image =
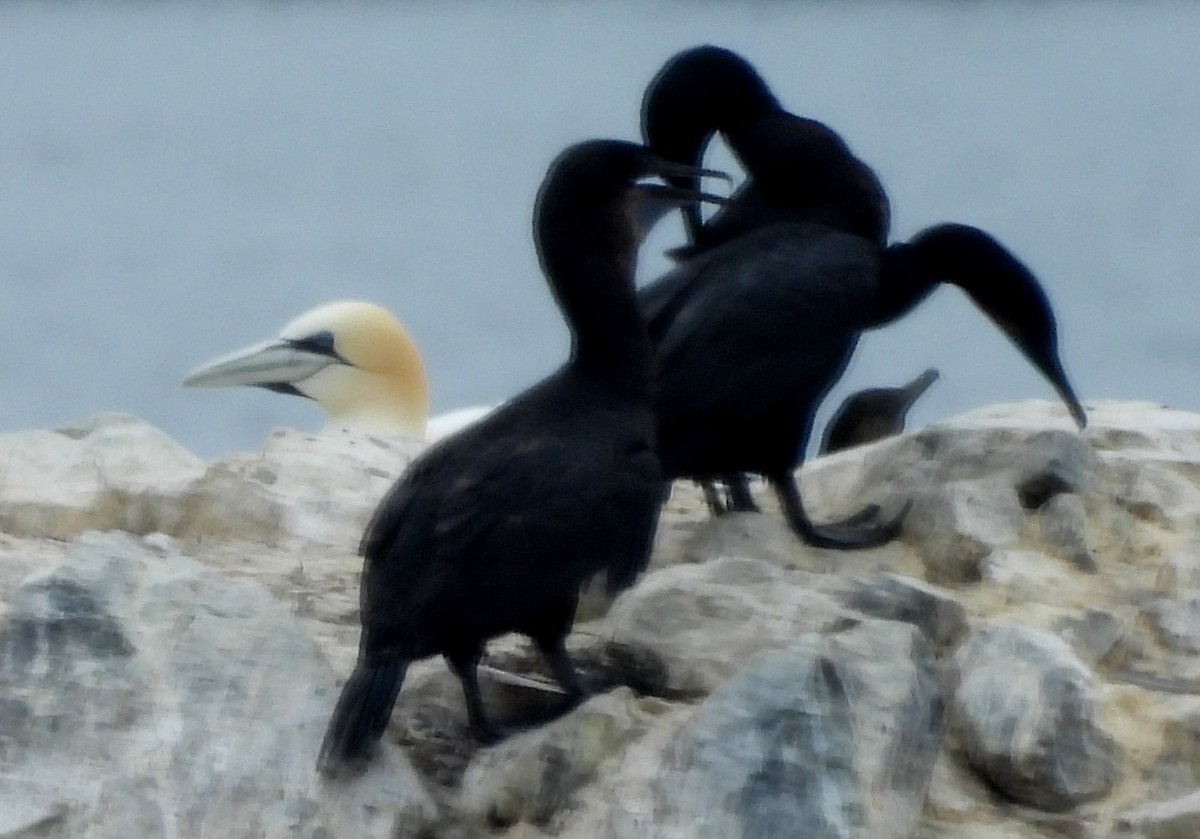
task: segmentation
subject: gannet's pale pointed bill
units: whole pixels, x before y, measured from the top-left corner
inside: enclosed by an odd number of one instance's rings
[[[201,365],[189,373],[182,382],[186,387],[211,388],[242,386],[262,386],[291,384],[303,381],[329,366],[345,363],[335,355],[306,348],[294,342],[285,340],[272,340],[234,351]]]

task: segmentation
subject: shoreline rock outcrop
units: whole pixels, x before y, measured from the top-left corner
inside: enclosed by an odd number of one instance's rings
[[[897,437],[807,462],[801,487],[816,519],[840,518],[875,503],[884,514],[912,500],[900,539],[875,549],[840,554],[800,544],[761,491],[764,513],[710,518],[695,487],[678,483],[663,514],[650,572],[614,602],[590,594],[570,645],[595,696],[569,714],[482,750],[468,738],[457,685],[439,660],[412,666],[379,759],[359,779],[322,784],[313,770],[316,745],[357,644],[357,540],[374,504],[423,444],[346,434],[272,433],[262,450],[203,462],[154,427],[126,415],[102,415],[58,429],[0,435],[0,837],[87,836],[671,837],[784,835],[903,839],[1192,836],[1200,814],[1200,415],[1140,403],[1094,402],[1081,435],[1056,404],[1032,402],[984,409]],[[517,716],[552,701],[537,656],[521,638],[505,637],[491,644],[484,677],[488,704]]]

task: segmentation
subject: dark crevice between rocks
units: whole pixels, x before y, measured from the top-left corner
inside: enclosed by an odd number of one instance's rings
[[[465,708],[460,695],[456,693],[453,705],[427,704],[407,709],[407,716],[400,721],[398,742],[414,767],[428,784],[444,793],[456,790],[468,765],[481,747],[467,727]],[[667,668],[662,661],[648,651],[606,641],[594,640],[571,649],[571,658],[589,695],[598,695],[625,685],[641,696],[652,696],[675,701],[697,699],[697,695],[669,689]],[[572,710],[562,708],[561,693],[529,687],[505,686],[490,690],[488,710],[498,724],[517,732],[536,728],[560,718]],[[496,670],[555,685],[544,661],[530,643],[517,650],[486,654],[482,663]]]
[[[1116,505],[1141,522],[1165,527],[1168,523],[1167,517],[1161,505],[1148,501],[1123,498],[1118,496],[1114,498]]]
[[[135,651],[118,620],[109,613],[93,591],[77,581],[63,578],[55,578],[26,588],[21,592],[22,602],[0,630],[0,660],[6,668],[26,669],[42,654],[59,663],[71,657],[73,648],[83,649],[90,656],[100,658],[132,656]]]
[[[1050,464],[1047,468],[1025,478],[1017,484],[1016,489],[1022,507],[1029,511],[1039,510],[1048,502],[1057,495],[1076,491],[1076,487]]]

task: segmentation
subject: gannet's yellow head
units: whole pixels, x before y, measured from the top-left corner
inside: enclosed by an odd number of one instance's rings
[[[199,366],[183,380],[186,387],[219,387],[250,385],[311,398],[323,407],[332,426],[385,434],[403,434],[423,439],[429,406],[428,387],[422,361],[415,344],[396,318],[380,306],[360,301],[338,301],[320,305],[287,323],[277,339],[242,349]]]

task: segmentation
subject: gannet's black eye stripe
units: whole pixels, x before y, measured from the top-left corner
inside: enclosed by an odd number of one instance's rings
[[[336,350],[334,336],[331,331],[326,330],[303,338],[289,339],[285,342],[296,348],[310,352],[331,357],[343,363],[348,363]]]
[[[293,385],[289,383],[262,383],[257,386],[276,393],[307,398],[312,398],[302,392]]]

